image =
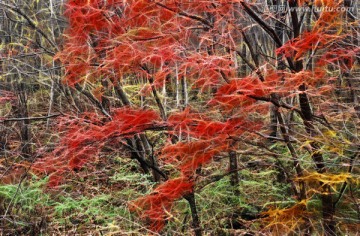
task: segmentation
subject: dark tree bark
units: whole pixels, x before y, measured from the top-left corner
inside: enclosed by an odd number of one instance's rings
[[[195,194],[193,193],[191,193],[183,197],[188,201],[190,207],[192,218],[192,225],[194,232],[196,236],[201,236],[202,234],[202,232],[200,220],[197,209],[197,207],[195,199]]]
[[[233,189],[235,195],[238,196],[240,195],[239,186],[239,174],[237,170],[238,170],[238,164],[237,155],[235,151],[230,151],[229,154],[229,172],[233,173],[230,176],[230,183]]]

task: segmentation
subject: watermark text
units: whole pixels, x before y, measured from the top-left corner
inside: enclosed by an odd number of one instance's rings
[[[349,11],[350,12],[354,12],[355,8],[353,7],[343,7],[345,6],[331,7],[327,6],[317,7],[316,6],[309,8],[311,7],[289,7],[286,5],[273,5],[269,6],[269,11],[272,12],[288,12],[286,11],[292,12],[296,11],[297,12],[312,12],[310,11],[319,12],[345,12]]]

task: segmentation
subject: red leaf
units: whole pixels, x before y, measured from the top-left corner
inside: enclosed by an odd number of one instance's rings
[[[193,183],[189,181],[186,177],[182,177],[170,180],[169,180],[161,184],[154,190],[152,194],[138,199],[130,204],[130,211],[137,211],[141,218],[150,220],[151,224],[151,229],[158,232],[164,227],[167,214],[168,211],[170,211],[174,201],[189,193],[193,191]]]

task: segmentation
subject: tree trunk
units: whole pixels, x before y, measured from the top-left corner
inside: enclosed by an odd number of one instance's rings
[[[235,151],[229,151],[229,172],[233,173],[230,176],[230,183],[236,196],[240,195],[239,186],[239,181],[238,166],[237,155]]]
[[[190,193],[183,197],[188,201],[190,207],[192,218],[192,226],[194,230],[195,236],[200,236],[202,235],[202,231],[200,223],[200,220],[198,215],[196,203],[195,199],[195,195],[194,193]]]
[[[323,219],[324,233],[327,236],[333,236],[337,235],[335,227],[336,223],[334,219],[335,209],[333,202],[333,197],[331,191],[331,186],[320,182],[323,187],[322,188],[321,198]],[[313,117],[311,108],[309,100],[306,93],[305,94],[306,89],[305,85],[301,85],[299,90],[303,92],[299,94],[300,107],[303,115],[304,123],[307,133],[313,138],[316,134],[314,128],[312,124],[312,117]],[[324,159],[320,151],[319,145],[315,142],[311,142],[312,154],[312,158],[315,164],[315,168],[318,173],[325,173],[326,171]]]
[[[28,117],[27,96],[25,89],[25,84],[22,82],[16,82],[15,86],[18,94],[18,103],[16,107],[13,107],[15,117],[21,118]],[[22,121],[19,121],[20,136],[21,142],[21,154],[25,159],[30,158],[31,154],[30,137],[29,128],[30,124],[30,120],[26,120]]]
[[[134,153],[132,152],[133,158],[136,154],[137,155],[136,159],[141,160],[141,159],[146,160],[145,155],[146,154],[151,165],[154,167],[152,171],[153,179],[155,182],[159,182],[161,177],[161,176],[156,170],[155,172],[155,168],[158,168],[158,164],[157,159],[153,154],[147,137],[145,134],[138,134],[137,136],[136,134],[134,138],[136,143],[135,147],[129,139],[128,144],[132,144],[129,146],[133,148],[138,151]],[[120,99],[124,106],[129,106],[131,105],[130,101],[127,96],[121,85],[118,82],[117,84],[113,84],[115,91],[117,95]],[[140,163],[142,168],[143,169],[145,173],[149,173],[148,166],[144,163]]]

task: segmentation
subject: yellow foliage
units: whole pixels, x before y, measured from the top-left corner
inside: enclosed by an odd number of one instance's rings
[[[309,150],[311,150],[311,143],[315,142],[321,146],[319,150],[322,153],[335,153],[339,155],[339,156],[343,156],[344,155],[344,151],[347,150],[352,143],[342,135],[339,131],[331,130],[323,130],[319,135],[315,136],[310,140],[305,140],[303,144],[300,148],[305,148]]]
[[[321,173],[313,172],[303,176],[295,178],[295,181],[300,182],[304,182],[308,183],[308,186],[312,186],[313,187],[317,185],[319,188],[313,188],[309,191],[316,193],[324,194],[328,194],[331,192],[325,191],[323,190],[325,189],[319,189],[322,187],[330,187],[334,192],[338,192],[337,191],[336,187],[341,186],[341,184],[345,182],[350,183],[350,182],[356,185],[360,183],[359,178],[354,176],[349,173],[332,174],[328,173]],[[317,184],[321,183],[321,185]]]
[[[333,130],[328,130],[323,133],[325,137],[335,138],[337,135],[337,133]]]
[[[299,181],[308,182],[321,182],[325,184],[332,185],[336,184],[340,184],[349,180],[352,178],[351,174],[347,173],[333,174],[325,173],[321,174],[323,173],[312,172],[314,173],[310,173],[304,176],[295,178],[295,181],[301,182]]]
[[[267,224],[266,228],[270,230],[272,235],[286,235],[292,232],[295,232],[297,228],[303,227],[306,222],[306,218],[309,214],[306,209],[306,203],[307,205],[306,199],[302,201],[297,203],[293,206],[289,208],[281,209],[278,208],[261,213],[267,217],[263,219]]]

